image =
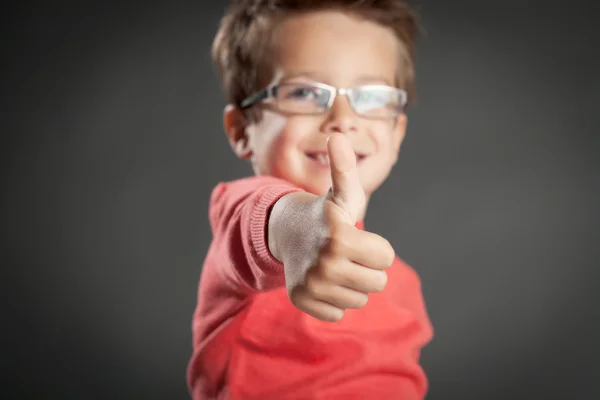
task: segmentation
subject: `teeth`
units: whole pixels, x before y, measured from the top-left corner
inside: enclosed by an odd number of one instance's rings
[[[329,165],[329,156],[326,154],[317,154],[316,156],[316,160],[320,163]]]

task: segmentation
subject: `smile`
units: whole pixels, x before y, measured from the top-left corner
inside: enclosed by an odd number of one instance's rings
[[[309,159],[319,166],[323,168],[329,168],[329,157],[327,152],[310,152],[305,154]],[[356,157],[357,164],[360,164],[367,156],[364,154],[359,153],[355,153]]]

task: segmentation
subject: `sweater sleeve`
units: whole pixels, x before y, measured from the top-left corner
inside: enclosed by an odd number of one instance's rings
[[[213,241],[209,254],[213,262],[218,265],[218,269],[223,278],[238,289],[246,291],[265,291],[284,285],[283,264],[275,259],[269,250],[267,236],[269,214],[274,204],[284,195],[302,190],[285,181],[270,177],[252,177],[227,183],[221,183],[212,192],[209,209],[209,217],[213,234]]]

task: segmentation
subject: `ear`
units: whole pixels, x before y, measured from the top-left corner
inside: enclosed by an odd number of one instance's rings
[[[405,137],[407,124],[408,120],[406,115],[407,114],[403,113],[398,116],[393,129],[393,140],[392,144],[395,151],[394,159],[394,163],[396,162],[401,145]]]
[[[234,153],[241,159],[247,159],[251,157],[252,153],[250,146],[249,138],[246,131],[247,122],[242,110],[233,105],[230,104],[225,107],[223,118],[224,129]]]

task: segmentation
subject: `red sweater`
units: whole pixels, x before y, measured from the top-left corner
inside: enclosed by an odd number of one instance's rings
[[[288,299],[284,285],[283,265],[270,254],[266,238],[268,214],[274,203],[282,196],[298,189],[283,181],[269,177],[254,177],[218,185],[212,193],[209,214],[213,237],[204,265],[198,295],[198,303],[193,322],[193,355],[189,363],[187,378],[190,391],[194,400],[225,399],[295,400],[388,399],[416,400],[424,398],[428,383],[419,362],[420,349],[432,339],[432,328],[424,306],[419,279],[414,270],[397,258],[388,271],[388,284],[383,292],[370,295],[366,307],[356,310],[347,310],[343,319],[336,323],[322,322],[296,309]]]

